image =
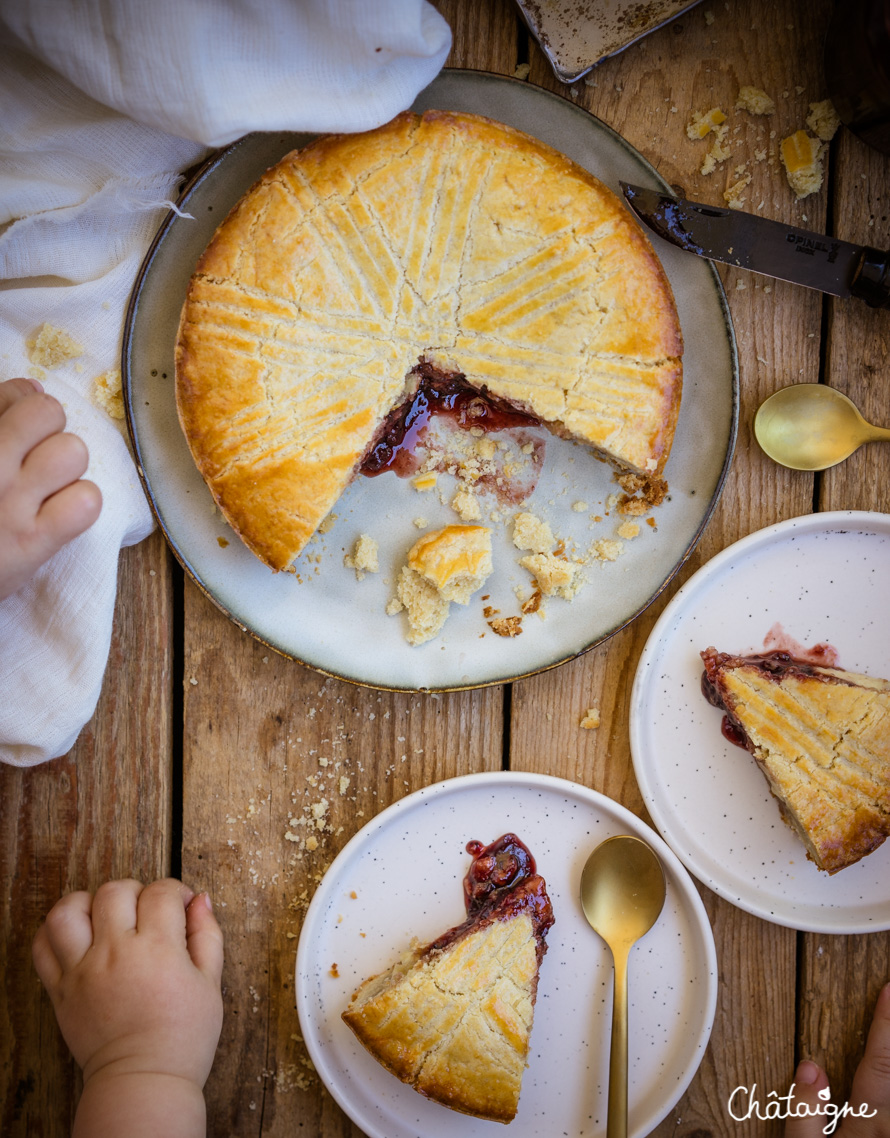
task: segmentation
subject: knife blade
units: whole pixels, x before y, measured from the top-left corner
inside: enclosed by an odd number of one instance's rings
[[[890,307],[890,254],[871,247],[854,244],[740,211],[681,199],[659,191],[621,182],[622,191],[632,210],[651,230],[674,245],[699,256],[791,282],[844,298],[855,296],[876,308]]]

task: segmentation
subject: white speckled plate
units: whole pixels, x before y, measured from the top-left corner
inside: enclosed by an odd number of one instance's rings
[[[612,972],[610,952],[586,923],[578,902],[581,870],[591,850],[606,837],[629,832],[649,841],[662,860],[669,890],[660,921],[631,953],[629,977],[629,1136],[642,1138],[672,1109],[697,1070],[709,1037],[716,1004],[717,979],[714,943],[708,919],[693,882],[660,837],[622,806],[583,786],[548,776],[495,772],[454,778],[425,788],[389,807],[362,829],[335,859],[312,900],[302,930],[296,962],[297,1007],[306,1044],[319,1075],[344,1112],[371,1138],[478,1138],[495,1133],[495,1124],[456,1113],[426,1099],[391,1075],[366,1052],[340,1018],[359,982],[387,968],[416,939],[428,942],[464,919],[462,881],[471,860],[464,847],[473,838],[487,843],[512,830],[528,845],[547,884],[555,917],[541,971],[529,1059],[517,1116],[509,1127],[512,1138],[549,1138],[564,1134],[586,1138],[605,1134]]]
[[[763,776],[748,752],[728,742],[721,733],[722,713],[707,703],[699,688],[703,665],[698,652],[710,646],[736,654],[763,651],[763,639],[775,624],[807,648],[826,641],[839,651],[839,667],[890,678],[890,514],[842,511],[798,517],[749,535],[712,559],[679,590],[654,627],[639,662],[631,702],[631,745],[637,778],[655,825],[687,868],[718,894],[756,916],[792,928],[822,933],[864,933],[890,928],[890,841],[858,863],[830,877],[806,858],[804,847],[781,817]]]
[[[447,504],[452,493],[418,493],[410,482],[391,475],[356,479],[336,505],[334,526],[314,540],[295,565],[299,575],[271,573],[234,535],[215,508],[186,446],[175,409],[173,351],[181,306],[195,262],[231,206],[268,166],[310,138],[305,135],[256,134],[248,136],[217,156],[184,194],[179,206],[192,217],[170,216],[150,251],[133,294],[125,332],[123,371],[129,424],[145,489],[172,550],[197,584],[237,624],[274,649],[326,673],[361,684],[399,690],[450,690],[505,682],[561,664],[594,646],[628,623],[660,593],[695,546],[719,496],[736,437],[738,384],[734,341],[723,292],[712,264],[654,239],[677,299],[685,343],[683,400],[673,450],[666,469],[671,496],[657,511],[658,532],[645,525],[616,562],[591,565],[588,586],[570,603],[557,598],[546,603],[546,620],[526,618],[521,637],[502,639],[488,628],[482,610],[487,603],[508,617],[520,611],[514,588],[531,589],[503,519],[492,526],[495,568],[483,591],[491,599],[455,606],[441,635],[416,648],[405,641],[405,615],[386,616],[400,567],[420,532],[418,518],[435,528],[458,520]],[[664,183],[644,158],[609,128],[574,104],[526,83],[478,72],[445,71],[417,98],[416,109],[435,107],[482,113],[548,141],[617,190],[619,178],[663,189]],[[527,507],[547,519],[567,547],[586,551],[595,539],[614,537],[621,516],[604,517],[607,498],[617,490],[611,470],[582,447],[554,437],[547,440],[544,474]],[[342,560],[363,531],[379,541],[381,571],[358,581]]]

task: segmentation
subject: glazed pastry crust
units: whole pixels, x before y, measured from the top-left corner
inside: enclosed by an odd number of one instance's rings
[[[421,355],[529,411],[558,433],[581,440],[618,468],[659,479],[671,447],[682,389],[682,341],[670,286],[646,237],[619,200],[594,177],[555,150],[523,133],[478,116],[430,110],[420,117],[408,111],[375,132],[324,137],[272,167],[231,211],[197,264],[182,312],[176,347],[176,394],[179,417],[194,459],[225,517],[255,554],[276,570],[290,566],[350,481],[386,416],[412,386],[411,372]]]
[[[390,1072],[426,1096],[462,1113],[507,1123],[515,1116],[528,1052],[538,971],[538,943],[532,916],[525,910],[509,920],[494,920],[467,934],[439,952],[408,954],[386,973],[368,980],[357,991],[343,1018],[364,1045]]]
[[[445,599],[466,605],[472,594],[481,586],[492,571],[491,539],[488,527],[451,525],[426,534],[416,542],[409,552],[408,563],[410,567],[431,582]]]
[[[728,711],[739,722],[750,740],[752,752],[779,803],[783,816],[805,843],[809,857],[823,870],[833,874],[873,852],[890,834],[890,682],[837,669],[815,668],[816,677],[787,672],[779,683],[755,666],[720,667],[718,686]]]

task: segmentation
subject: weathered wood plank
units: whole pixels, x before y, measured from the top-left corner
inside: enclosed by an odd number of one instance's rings
[[[384,807],[427,784],[474,771],[501,769],[502,695],[500,688],[432,696],[386,693],[333,680],[275,654],[236,628],[190,585],[186,595],[183,876],[195,889],[209,888],[226,935],[227,952],[224,982],[226,1013],[222,1042],[207,1091],[210,1133],[291,1135],[296,1111],[309,1132],[327,1136],[349,1133],[348,1124],[323,1091],[308,1062],[294,1005],[293,968],[302,915],[325,869],[347,840]]]
[[[325,678],[266,649],[237,630],[192,588],[186,590],[183,875],[211,891],[228,941],[224,979],[226,1014],[223,1038],[207,1091],[210,1133],[291,1137],[297,1125],[324,1138],[358,1133],[325,1092],[309,1066],[294,1006],[293,967],[302,915],[325,868],[350,837],[386,805],[431,782],[473,771],[501,769],[504,695],[500,689],[422,697],[378,692]],[[450,64],[512,73],[516,65],[516,12],[509,0],[477,5],[448,0],[439,5],[455,32]],[[326,801],[316,831],[303,824]],[[319,845],[312,851],[302,846],[310,832]],[[351,780],[341,794],[340,778]]]
[[[731,6],[702,5],[601,66],[567,93],[633,143],[667,180],[691,198],[724,205],[723,192],[750,173],[744,208],[818,228],[825,223],[825,195],[797,203],[777,156],[780,138],[804,125],[808,102],[823,97],[818,59],[830,5],[812,6],[803,22],[799,4],[752,1]],[[819,377],[822,300],[817,294],[725,267],[721,270],[737,338],[741,379],[740,436],[720,505],[692,558],[660,600],[631,627],[573,664],[516,685],[511,732],[512,762],[583,781],[647,817],[633,774],[627,731],[630,694],[637,661],[654,622],[678,586],[715,553],[751,531],[812,509],[813,475],[793,474],[764,458],[750,427],[758,404],[781,385]],[[792,1075],[795,1052],[796,934],[747,915],[700,887],[715,931],[722,984],[711,1046],[687,1094],[654,1133],[780,1134],[781,1125],[735,1122],[727,1113],[728,1096],[740,1084],[782,1091]],[[685,131],[693,113],[720,107],[727,117],[732,156],[708,176],[699,171],[710,141],[691,141]],[[774,115],[759,118],[734,107],[740,84],[765,88],[777,102]],[[565,94],[540,52],[532,51],[530,80]],[[579,730],[579,718],[588,705],[600,707],[602,726],[596,731]],[[754,629],[753,640],[768,631]]]
[[[853,936],[805,935],[801,961],[799,1031],[801,1055],[814,1059],[827,1069],[836,1103],[848,1100],[853,1073],[860,1058],[877,992],[890,978],[890,932]],[[874,311],[856,300],[830,301],[824,381],[849,396],[871,422],[890,426],[886,395],[890,331],[890,311]],[[890,243],[890,157],[869,148],[842,127],[833,144],[834,234],[843,239],[886,248]],[[819,508],[890,511],[890,447],[872,443],[820,477]]]
[[[62,1138],[69,1134],[81,1080],[58,1031],[51,1006],[33,971],[30,943],[46,912],[67,891],[96,888],[108,878],[130,876],[150,880],[168,872],[170,857],[171,766],[170,670],[171,666],[171,559],[159,534],[122,554],[110,660],[99,705],[68,756],[25,771],[0,766],[0,873],[4,902],[0,909],[0,968],[4,995],[0,1011],[0,1131],[9,1138]]]
[[[469,3],[465,0],[434,0],[434,5],[451,26],[453,37],[452,49],[445,66],[485,70],[509,75],[514,72],[517,62],[517,36],[521,21],[518,10],[511,0],[488,0],[484,3]]]

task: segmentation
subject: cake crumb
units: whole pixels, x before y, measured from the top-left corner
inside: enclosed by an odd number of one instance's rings
[[[830,99],[826,99],[819,102],[813,102],[809,104],[810,112],[806,119],[806,123],[810,130],[823,142],[830,142],[842,123]]]
[[[452,499],[451,507],[464,522],[476,521],[481,518],[481,509],[478,499],[474,493],[463,485],[457,491]]]
[[[705,138],[709,133],[718,131],[726,122],[726,115],[719,108],[715,107],[707,111],[694,113],[686,127],[687,136],[693,140],[699,140]]]
[[[521,610],[524,615],[529,615],[537,612],[540,610],[543,597],[540,589],[535,589],[531,596],[521,602]]]
[[[751,114],[760,116],[771,115],[775,110],[775,104],[771,97],[762,89],[749,85],[745,85],[740,87],[735,106]]]
[[[588,503],[583,500],[578,500],[573,503],[571,507],[573,511],[579,513],[588,511]]]
[[[117,420],[122,420],[126,417],[122,389],[122,381],[120,368],[113,368],[97,376],[93,382],[93,395],[95,402],[107,412],[109,416]]]
[[[367,534],[361,534],[356,541],[353,552],[345,555],[343,560],[345,566],[354,569],[358,580],[362,580],[367,572],[375,573],[379,571],[378,552],[378,542]]]
[[[422,492],[430,491],[436,487],[438,479],[437,472],[425,472],[418,475],[413,479],[412,484],[417,491]]]
[[[729,207],[733,209],[741,209],[745,202],[745,199],[743,195],[745,190],[752,180],[752,176],[750,173],[745,175],[737,181],[724,192],[723,196]]]
[[[578,565],[566,559],[547,552],[536,552],[520,559],[520,565],[528,570],[534,577],[538,588],[544,596],[559,596],[567,600],[573,599],[584,585],[584,579]]]
[[[580,722],[580,727],[587,730],[599,728],[601,722],[601,718],[599,708],[587,708],[586,713]]]
[[[327,534],[332,529],[338,518],[337,513],[329,513],[318,526],[316,532],[322,534]]]
[[[508,638],[514,638],[522,633],[522,616],[511,616],[509,617],[497,617],[488,620],[489,626],[497,635]]]
[[[624,521],[617,529],[618,536],[626,540],[630,540],[638,536],[640,532],[640,527],[637,523],[629,521]]]
[[[521,63],[514,69],[513,77],[522,80],[527,80],[530,70],[530,63]]]
[[[663,479],[643,474],[629,473],[616,476],[616,480],[625,492],[618,501],[618,511],[624,515],[637,516],[647,513],[649,509],[660,505],[667,494],[667,484]]]
[[[730,156],[731,150],[724,142],[728,129],[725,113],[715,107],[705,112],[695,113],[687,125],[686,132],[688,137],[693,140],[705,139],[712,132],[715,138],[703,161],[700,172],[704,175],[708,175]]]
[[[66,332],[45,322],[33,341],[27,341],[28,359],[32,364],[49,369],[82,355],[85,349]]]
[[[617,560],[623,551],[623,542],[612,539],[604,538],[596,540],[591,547],[591,555],[598,560],[611,562]]]
[[[535,515],[528,512],[520,512],[513,518],[513,543],[518,549],[538,553],[548,553],[553,550],[556,544],[556,540],[548,523]]]

